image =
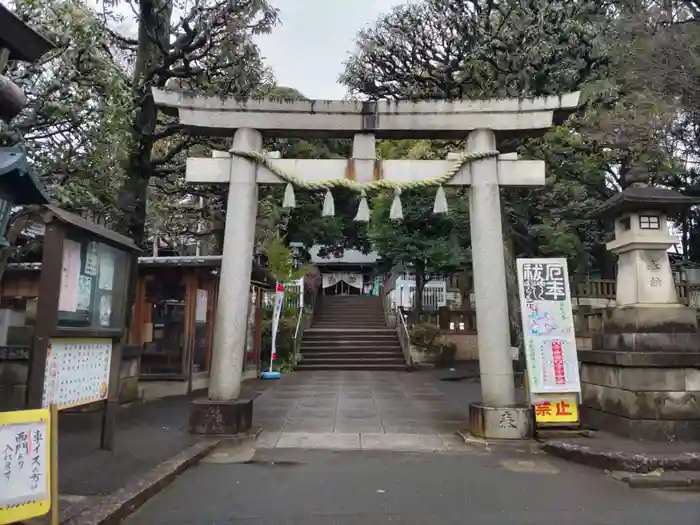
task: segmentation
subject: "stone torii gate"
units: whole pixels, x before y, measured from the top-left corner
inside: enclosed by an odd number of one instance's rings
[[[229,433],[240,430],[240,412],[252,414],[252,400],[239,400],[258,197],[258,184],[319,183],[319,187],[369,184],[381,177],[383,186],[404,186],[416,181],[436,179],[447,185],[471,185],[469,205],[481,381],[482,403],[471,407],[472,431],[490,438],[522,438],[530,434],[530,408],[516,406],[510,339],[499,186],[539,186],[545,184],[545,166],[542,160],[518,160],[516,153],[497,154],[496,143],[513,136],[540,134],[567,117],[578,105],[579,94],[519,100],[397,102],[307,101],[238,100],[194,95],[177,91],[153,90],[156,103],[166,111],[177,111],[180,123],[195,133],[223,136],[234,134],[231,153],[218,152],[211,158],[188,158],[186,180],[191,183],[229,184],[224,243],[208,402],[193,410],[193,419],[218,423],[196,427],[214,433]],[[354,138],[351,170],[347,159],[319,160],[273,158],[260,155],[263,136],[292,137]],[[462,140],[467,139],[466,154],[452,155],[446,160],[376,160],[375,139],[445,139]]]

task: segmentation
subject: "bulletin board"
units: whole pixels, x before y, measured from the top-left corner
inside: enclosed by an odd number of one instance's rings
[[[50,458],[50,411],[45,409],[0,413],[0,487],[0,524],[10,524],[49,513],[51,503],[50,476],[51,463]]]
[[[51,404],[56,404],[59,410],[83,405],[107,399],[113,343],[111,339],[84,338],[80,339],[52,338],[48,346],[44,382],[43,406],[47,407]]]

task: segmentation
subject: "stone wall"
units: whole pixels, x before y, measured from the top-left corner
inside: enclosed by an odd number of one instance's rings
[[[0,348],[0,411],[22,410],[25,406],[27,391],[29,349],[26,347],[9,347],[5,346]]]
[[[457,349],[455,357],[457,361],[478,361],[479,357],[478,340],[476,326],[476,311],[472,309],[456,310],[442,309],[439,313],[426,314],[421,321],[441,326],[442,334],[442,342],[455,344]],[[581,312],[574,312],[577,348],[581,350],[591,349],[592,326],[597,322],[597,317],[590,314],[586,308],[581,308]]]
[[[654,441],[674,440],[694,440],[700,438],[700,369],[680,367],[671,368],[659,367],[629,367],[581,363],[582,397],[582,415],[587,424],[594,428],[614,429],[615,434]]]

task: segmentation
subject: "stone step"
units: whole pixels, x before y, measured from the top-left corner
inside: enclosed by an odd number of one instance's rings
[[[331,363],[319,364],[306,364],[302,361],[297,369],[301,371],[341,370],[346,371],[346,370],[369,371],[375,370],[400,371],[405,371],[406,367],[405,364],[374,364],[370,362],[355,364],[335,364]]]
[[[403,353],[397,352],[364,352],[350,353],[346,352],[342,353],[314,352],[302,352],[303,361],[320,361],[347,362],[359,360],[364,361],[373,361],[382,362],[395,360],[404,361]]]
[[[306,345],[302,344],[300,350],[302,354],[309,352],[314,352],[326,354],[339,353],[339,354],[371,352],[401,352],[401,346],[396,342],[388,344],[378,345],[379,344],[359,345],[355,346],[335,345],[330,341],[322,345]]]
[[[346,346],[379,345],[385,345],[393,343],[398,343],[398,339],[396,335],[378,336],[367,335],[364,337],[348,337],[343,334],[339,334],[335,337],[331,336],[304,337],[302,343],[309,343],[313,346],[325,345],[330,342],[333,346],[337,345]]]
[[[368,336],[368,337],[362,339],[326,338],[304,339],[302,343],[302,347],[307,346],[313,347],[320,346],[339,346],[343,347],[350,346],[355,346],[359,347],[368,346],[385,346],[394,343],[398,345],[398,341],[396,337],[377,337],[373,338]]]
[[[317,328],[386,328],[386,323],[374,321],[357,321],[353,319],[348,319],[345,321],[334,321],[332,322],[326,321],[318,323],[316,322],[311,325],[312,327]]]
[[[356,359],[334,360],[322,360],[304,359],[300,363],[310,366],[328,366],[347,367],[371,365],[372,366],[405,366],[404,360],[401,358],[392,358],[388,359]]]
[[[336,319],[362,319],[366,321],[370,321],[373,319],[380,319],[384,320],[384,312],[345,312],[341,313],[314,314],[314,321],[332,321]]]
[[[342,313],[338,312],[330,313],[314,314],[314,319],[318,320],[325,319],[323,320],[346,319],[351,318],[355,319],[359,319],[370,320],[379,318],[384,320],[384,314],[381,312],[367,312],[364,311],[360,312],[344,312]]]
[[[304,338],[311,336],[324,335],[328,337],[337,338],[341,337],[349,339],[356,339],[359,337],[364,337],[369,335],[373,337],[378,336],[392,336],[396,337],[397,333],[395,329],[385,327],[364,329],[360,328],[347,328],[343,327],[325,328],[320,328],[313,326],[304,331]]]

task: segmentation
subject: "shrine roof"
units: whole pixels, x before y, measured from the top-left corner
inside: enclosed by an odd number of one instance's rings
[[[46,222],[52,219],[56,219],[64,223],[74,227],[88,232],[104,240],[114,243],[125,249],[135,252],[140,252],[141,250],[132,239],[106,227],[99,225],[76,214],[67,211],[53,205],[48,204],[43,207],[49,212],[49,215],[44,217]]]
[[[670,214],[674,214],[700,202],[700,197],[694,197],[686,196],[674,190],[663,187],[633,184],[609,199],[595,211],[596,215],[609,218],[624,214],[648,211],[658,211]]]
[[[5,6],[0,3],[0,48],[7,48],[10,52],[10,60],[18,60],[32,63],[38,61],[42,56],[55,47],[50,41],[34,30]]]
[[[14,147],[0,148],[0,186],[4,192],[10,194],[13,198],[12,202],[19,205],[38,204],[45,204],[49,202],[43,184],[37,180],[28,162],[26,155],[21,149]]]
[[[172,256],[150,257],[138,257],[138,263],[139,267],[179,267],[184,268],[203,267],[216,269],[221,267],[222,255],[215,256]],[[265,288],[269,288],[274,284],[274,280],[268,274],[267,270],[254,261],[251,276],[251,284]],[[17,262],[15,263],[9,263],[6,268],[9,271],[40,271],[42,267],[42,262]]]

